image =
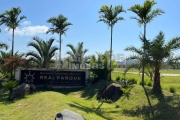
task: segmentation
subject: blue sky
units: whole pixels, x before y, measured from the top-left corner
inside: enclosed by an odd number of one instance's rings
[[[52,37],[56,39],[54,45],[59,46],[59,41],[58,43],[59,36],[56,34],[45,34],[48,28],[52,26],[46,21],[51,17],[55,16],[56,17],[60,14],[62,14],[68,18],[68,22],[70,22],[74,25],[69,26],[69,30],[66,32],[66,36],[62,36],[63,41],[62,46],[62,56],[66,56],[66,52],[70,50],[66,45],[70,43],[76,46],[80,42],[84,42],[84,48],[87,48],[89,50],[87,55],[96,54],[96,52],[102,53],[110,48],[110,30],[107,25],[102,22],[97,23],[99,16],[98,12],[102,5],[114,5],[123,5],[123,7],[126,11],[126,13],[122,13],[118,16],[124,17],[125,21],[120,21],[115,25],[113,35],[113,52],[115,55],[120,54],[124,54],[126,56],[132,54],[123,50],[128,46],[132,46],[140,47],[141,43],[138,36],[143,32],[143,27],[139,26],[136,20],[130,19],[131,16],[137,16],[129,10],[126,10],[135,4],[143,4],[144,0],[81,0],[26,0],[28,1],[20,0],[0,0],[0,13],[2,13],[6,10],[9,10],[13,7],[20,7],[23,12],[19,15],[24,15],[28,18],[22,21],[18,29],[17,27],[15,38],[15,51],[26,52],[33,49],[31,47],[27,47],[27,43],[31,41],[33,36],[38,36],[43,39],[46,40]],[[160,8],[166,12],[162,15],[154,19],[151,23],[147,25],[147,38],[152,39],[162,30],[165,34],[167,41],[173,38],[173,37],[180,36],[180,31],[179,27],[180,17],[179,13],[180,9],[178,6],[180,2],[179,0],[173,0],[173,2],[169,0],[156,0],[157,3],[153,9]],[[6,43],[11,47],[11,34],[3,24],[0,28],[2,31],[0,34],[0,41]],[[178,52],[176,50],[176,55]]]

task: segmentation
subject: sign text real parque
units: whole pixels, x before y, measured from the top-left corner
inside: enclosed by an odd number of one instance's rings
[[[85,75],[85,71],[60,71],[48,70],[44,71],[36,70],[22,70],[21,73],[21,82],[28,83],[32,83],[36,85],[48,84],[52,84],[56,86],[60,85],[61,86],[65,85],[76,86],[80,85],[81,86],[85,85],[85,79],[86,79]]]

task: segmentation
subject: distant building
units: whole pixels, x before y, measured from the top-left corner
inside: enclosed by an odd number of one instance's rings
[[[138,60],[126,60],[122,61],[116,61],[119,66],[119,67],[124,68],[129,65],[131,64],[135,64],[138,63]]]

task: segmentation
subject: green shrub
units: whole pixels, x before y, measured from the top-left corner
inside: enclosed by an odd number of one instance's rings
[[[172,93],[176,93],[176,88],[173,86],[170,87],[170,92]]]
[[[98,82],[99,79],[97,75],[92,73],[90,73],[90,75],[88,79],[86,79],[86,85],[94,84]]]
[[[115,60],[112,60],[112,64],[111,64],[112,66],[111,67],[113,68],[109,69],[110,65],[109,67],[109,57],[110,53],[111,52],[107,51],[103,54],[99,53],[97,53],[98,57],[97,58],[94,54],[91,58],[90,64],[91,68],[90,66],[90,72],[91,72],[97,76],[98,80],[102,80],[100,79],[107,80],[111,80],[110,75],[110,74],[114,69],[115,68],[117,67],[117,64]]]
[[[116,82],[118,80],[120,80],[120,76],[117,76],[116,78]]]
[[[142,85],[142,81],[141,82],[140,80],[139,85]],[[144,85],[147,85],[146,81],[144,81]]]
[[[0,71],[0,78],[1,80],[4,76]]]
[[[10,94],[13,89],[14,88],[18,85],[19,81],[15,80],[10,80],[8,81],[2,83],[4,84],[2,84],[4,88],[4,89],[9,90]]]
[[[137,84],[137,80],[133,79],[120,79],[122,80],[118,80],[119,84],[124,88],[130,87],[132,84]]]
[[[147,84],[147,86],[153,87],[152,86],[152,82],[150,80]]]
[[[129,82],[134,83],[132,84],[137,84],[137,80],[135,78],[131,78],[130,80],[129,78]]]
[[[131,86],[132,87],[125,88],[121,88],[122,92],[123,90],[123,96],[124,94],[125,98],[129,99],[130,95],[130,91],[131,91],[133,87]],[[124,100],[124,99],[123,98],[123,100]]]

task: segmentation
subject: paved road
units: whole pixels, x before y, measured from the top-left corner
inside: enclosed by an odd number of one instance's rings
[[[161,73],[161,76],[180,76],[180,74],[171,74]],[[139,74],[138,72],[137,72],[128,72],[126,73]],[[119,71],[113,71],[116,72],[121,72]],[[122,71],[121,73],[123,73]]]

